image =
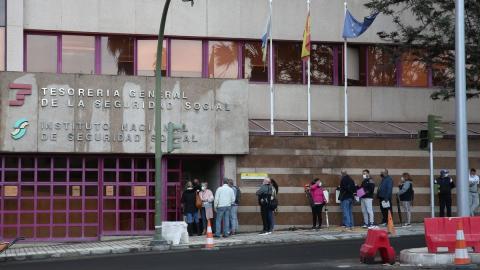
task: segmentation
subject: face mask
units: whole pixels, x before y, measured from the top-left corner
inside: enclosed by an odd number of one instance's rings
[[[318,182],[318,186],[321,187],[322,185],[322,183],[320,182]]]
[[[445,177],[448,177],[450,175],[447,173],[446,172]]]
[[[403,177],[401,177],[401,181],[405,181],[405,178]]]
[[[364,174],[363,177],[363,179],[367,179],[368,177],[368,175]]]
[[[202,185],[201,190],[205,190],[206,188],[207,187],[203,186]]]

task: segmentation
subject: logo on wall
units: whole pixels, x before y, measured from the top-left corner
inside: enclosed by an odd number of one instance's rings
[[[11,132],[11,136],[14,140],[18,140],[25,136],[26,132],[26,128],[29,124],[27,119],[23,118],[16,121],[13,127],[15,129]]]
[[[15,100],[9,100],[9,106],[21,106],[24,104],[25,96],[27,95],[31,95],[32,91],[32,85],[30,84],[24,84],[10,83],[9,85],[9,89],[12,90],[20,90],[16,93]]]

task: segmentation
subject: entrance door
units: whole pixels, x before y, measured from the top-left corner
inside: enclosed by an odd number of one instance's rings
[[[223,177],[223,168],[221,157],[211,156],[167,156],[165,158],[164,166],[167,165],[163,175],[167,174],[164,189],[165,190],[166,202],[164,220],[173,221],[179,221],[183,220],[183,210],[181,206],[181,198],[186,182],[191,181],[196,178],[203,182],[208,182],[208,188],[214,192],[219,185],[220,181]]]

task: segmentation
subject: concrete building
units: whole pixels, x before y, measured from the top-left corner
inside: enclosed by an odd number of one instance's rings
[[[274,0],[272,22],[274,67],[263,63],[260,38],[265,29],[268,12],[268,1],[248,0],[196,0],[194,7],[181,1],[172,1],[167,21],[162,71],[165,76],[162,89],[163,124],[170,122],[186,124],[180,135],[183,147],[164,158],[165,192],[163,196],[165,220],[183,220],[179,200],[185,181],[197,178],[207,181],[214,190],[223,177],[234,178],[243,193],[239,215],[241,230],[259,230],[261,222],[255,191],[260,182],[258,175],[267,174],[280,184],[279,210],[276,216],[277,228],[310,225],[310,210],[302,187],[316,177],[321,178],[332,193],[339,182],[340,169],[346,169],[359,184],[362,169],[369,168],[378,184],[380,169],[389,168],[397,187],[402,172],[408,172],[414,177],[415,193],[414,221],[429,215],[428,154],[417,147],[416,131],[424,128],[428,113],[443,116],[447,137],[436,145],[435,168],[449,168],[455,176],[454,101],[434,101],[429,98],[438,83],[436,73],[407,53],[396,61],[389,61],[389,55],[376,45],[382,42],[374,33],[394,28],[390,18],[380,16],[366,33],[357,39],[349,41],[348,54],[350,135],[343,138],[343,40],[340,35],[343,24],[343,1],[317,0],[311,3],[312,34],[312,136],[306,136],[307,113],[306,69],[300,58],[301,42],[306,13],[306,1]],[[140,0],[0,0],[0,238],[8,239],[20,235],[32,240],[87,240],[109,235],[151,234],[153,227],[154,198],[154,70],[156,59],[156,37],[164,1]],[[479,167],[480,100],[468,100],[470,167]],[[275,136],[270,135],[270,92],[268,84],[269,68],[273,68]],[[362,1],[349,1],[349,9],[357,18],[369,14]],[[329,207],[331,223],[340,224],[339,206],[333,201]],[[356,224],[360,224],[359,208],[355,206]]]

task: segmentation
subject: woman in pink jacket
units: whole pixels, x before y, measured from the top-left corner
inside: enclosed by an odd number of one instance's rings
[[[312,212],[312,216],[313,224],[312,229],[321,229],[322,221],[322,209],[326,202],[326,200],[324,196],[324,190],[322,187],[322,182],[317,178],[312,181],[312,183],[310,187],[310,192],[312,199],[312,206],[311,204]],[[317,224],[317,218],[318,220],[318,227]]]

